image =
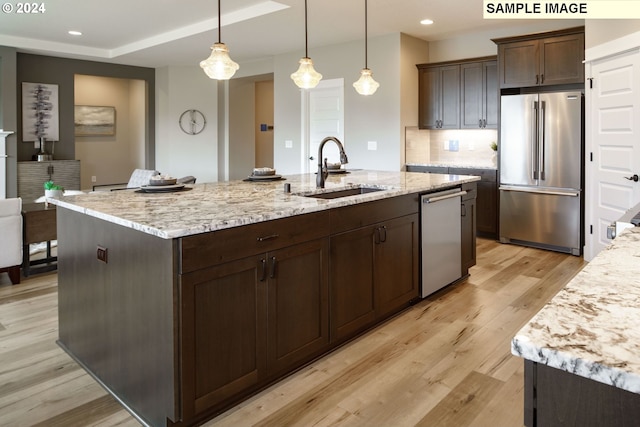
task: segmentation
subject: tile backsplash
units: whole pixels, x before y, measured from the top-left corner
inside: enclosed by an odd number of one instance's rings
[[[406,163],[429,164],[443,164],[486,167],[494,166],[494,151],[489,147],[493,141],[497,142],[497,130],[426,130],[408,126],[405,130],[406,149]]]

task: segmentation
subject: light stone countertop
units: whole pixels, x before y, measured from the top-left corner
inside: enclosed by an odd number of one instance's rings
[[[301,193],[315,192],[315,173],[284,176],[285,180],[266,182],[231,181],[188,185],[190,190],[171,193],[138,193],[133,190],[125,190],[109,192],[94,192],[82,195],[66,196],[58,200],[48,199],[55,205],[163,238],[170,239],[318,211],[413,193],[432,191],[464,183],[478,181],[479,177],[473,176],[360,170],[342,174],[333,174],[328,177],[324,192],[347,187],[367,186],[384,188],[388,190],[329,200],[319,199],[297,195]],[[291,194],[284,193],[284,183],[291,184]]]
[[[511,344],[513,354],[520,357],[635,393],[640,392],[640,226],[622,231],[615,239],[612,244],[600,253],[581,271],[516,334]]]

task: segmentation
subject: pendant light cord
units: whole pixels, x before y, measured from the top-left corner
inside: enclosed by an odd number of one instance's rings
[[[308,58],[308,38],[307,19],[307,0],[305,0],[305,57]]]
[[[218,0],[218,43],[221,43],[221,0]]]
[[[368,2],[369,1],[365,0],[365,68],[368,68],[368,40],[367,42],[368,35],[367,37],[368,32],[367,15],[368,8],[367,6]]]

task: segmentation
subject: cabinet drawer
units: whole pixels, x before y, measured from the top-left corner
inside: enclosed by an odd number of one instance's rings
[[[407,172],[412,172],[433,173],[448,174],[448,166],[426,166],[412,165],[408,165],[406,168]]]
[[[419,206],[419,194],[408,194],[410,195],[401,196],[334,209],[330,211],[331,227],[331,234],[340,233],[395,218],[418,212]]]
[[[185,273],[210,266],[277,249],[329,235],[329,212],[325,211],[274,220],[181,238],[180,243],[180,273]]]

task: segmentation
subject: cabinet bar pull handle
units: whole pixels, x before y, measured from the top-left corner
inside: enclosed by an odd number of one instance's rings
[[[259,281],[263,282],[264,281],[266,280],[266,259],[262,259],[260,260],[261,268],[261,273]]]
[[[277,234],[267,236],[259,237],[257,239],[258,242],[261,242],[274,239],[279,237],[279,235]]]
[[[277,265],[276,257],[272,257],[271,260],[271,265],[270,274],[269,276],[272,280],[275,276],[276,272],[276,263]]]
[[[383,226],[380,228],[383,233],[381,240],[382,243],[386,242],[387,235],[386,230],[387,232],[386,226]]]
[[[479,128],[480,128],[484,127],[482,125],[482,119],[479,119]]]

